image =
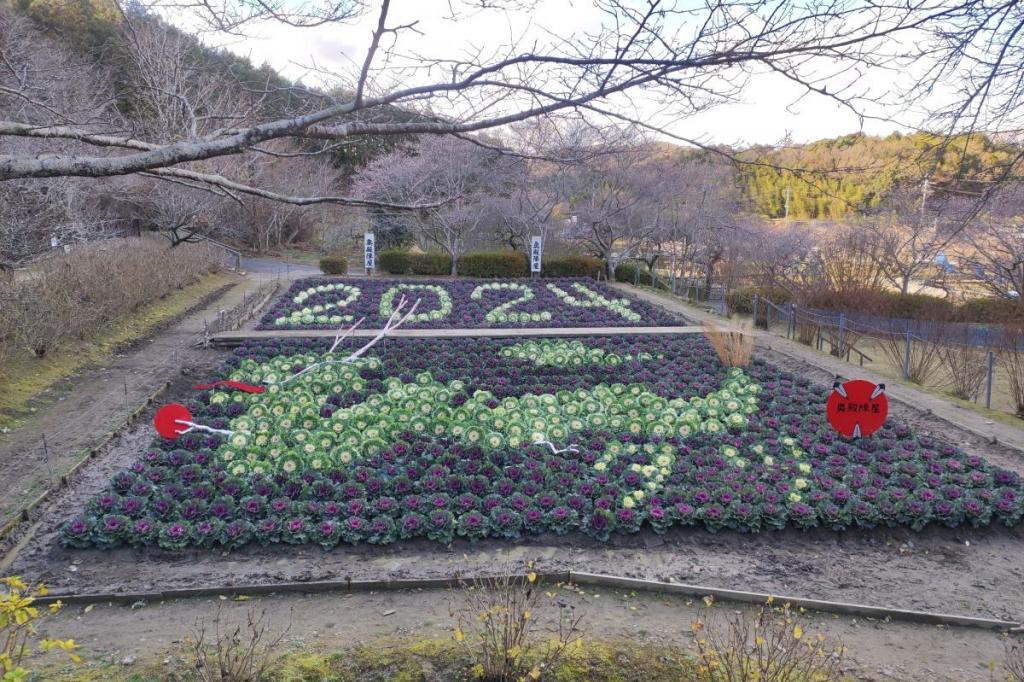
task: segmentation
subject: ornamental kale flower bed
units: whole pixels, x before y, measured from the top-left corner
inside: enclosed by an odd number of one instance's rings
[[[352,365],[331,363],[320,340],[259,341],[238,348],[218,377],[270,382],[266,394],[199,392],[188,406],[199,423],[235,431],[231,438],[192,432],[175,441],[156,441],[130,469],[121,472],[62,529],[62,541],[73,546],[158,545],[165,548],[236,547],[249,543],[388,543],[417,536],[439,541],[580,531],[601,540],[646,528],[660,533],[675,525],[749,532],[787,527],[844,529],[849,527],[1016,524],[1024,512],[1024,493],[1019,476],[891,422],[869,438],[846,442],[830,429],[822,411],[828,390],[763,363],[741,370],[723,368],[703,337],[689,335],[666,338],[636,337],[528,341],[391,339],[378,355]],[[299,370],[324,362],[292,380]]]
[[[382,327],[403,295],[410,301],[421,299],[417,312],[404,326],[411,328],[465,328],[650,326],[678,324],[675,319],[647,303],[627,297],[603,284],[587,279],[487,280],[401,280],[313,278],[298,281],[280,298],[261,320],[259,329],[334,329],[366,317],[365,327]]]

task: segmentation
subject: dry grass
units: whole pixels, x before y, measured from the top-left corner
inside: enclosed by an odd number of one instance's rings
[[[753,349],[753,334],[749,324],[728,329],[724,329],[711,322],[703,322],[704,334],[711,344],[722,363],[730,367],[744,367],[750,365]]]
[[[244,622],[228,622],[219,603],[218,608],[212,620],[212,627],[201,621],[197,622],[194,637],[188,641],[192,658],[191,668],[199,682],[259,682],[272,679],[268,674],[268,669],[278,656],[278,652],[291,626],[291,621],[275,628],[276,618],[254,608],[249,609]]]
[[[465,591],[465,603],[460,607],[450,606],[450,614],[455,624],[453,631],[454,639],[474,662],[474,678],[496,682],[516,682],[520,680],[539,680],[558,667],[562,660],[582,644],[581,618],[572,604],[543,589],[532,569],[524,580],[511,577],[510,570],[503,576],[476,580]]]
[[[21,352],[3,363],[3,371],[0,377],[0,423],[8,427],[16,426],[18,416],[25,413],[31,401],[41,393],[58,382],[73,375],[84,367],[102,362],[118,349],[150,334],[155,329],[180,316],[203,299],[227,285],[237,281],[233,275],[213,275],[109,323],[99,332],[86,341],[69,341],[41,359]]]
[[[165,241],[154,238],[125,238],[83,246],[73,252],[43,261],[13,280],[0,285],[0,361],[14,359],[25,354],[41,358],[68,342],[88,340],[111,322],[133,312],[144,305],[178,291],[220,268],[218,255],[209,245],[191,244],[171,249]]]

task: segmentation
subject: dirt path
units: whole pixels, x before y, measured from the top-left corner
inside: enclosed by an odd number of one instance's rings
[[[45,634],[73,638],[85,648],[88,661],[113,661],[126,673],[151,661],[168,665],[181,655],[181,640],[195,631],[197,620],[210,621],[221,607],[226,622],[241,622],[249,609],[265,610],[276,632],[291,623],[283,651],[304,646],[332,652],[357,645],[377,642],[380,647],[398,638],[442,638],[451,636],[450,606],[460,608],[464,599],[458,591],[432,590],[352,594],[276,595],[241,602],[212,599],[191,599],[140,605],[96,605],[87,614],[82,606],[70,607],[46,623]],[[1003,660],[1004,640],[1000,633],[968,628],[941,628],[836,617],[826,614],[805,614],[804,629],[808,638],[821,634],[848,647],[843,668],[857,680],[989,680],[988,666]],[[585,638],[678,644],[688,648],[692,643],[689,626],[697,618],[700,602],[678,597],[585,588],[576,591],[565,588],[558,590],[583,616]],[[725,616],[748,608],[720,602],[712,608]]]
[[[123,424],[128,415],[171,378],[200,359],[205,351],[193,347],[203,330],[205,321],[216,319],[218,311],[231,309],[252,293],[265,276],[259,275],[239,279],[230,289],[218,291],[186,315],[111,357],[104,365],[87,369],[51,389],[37,401],[36,412],[32,418],[0,438],[0,479],[3,483],[0,499],[0,525],[54,483],[114,429]]]
[[[827,354],[767,332],[757,331],[756,336],[758,349],[771,350],[812,365],[835,376],[864,378],[877,383],[885,383],[888,396],[933,417],[937,417],[985,439],[1003,443],[1019,451],[1024,459],[1024,428],[995,422],[982,415],[959,406],[949,401],[920,390],[911,385],[850,364]],[[695,322],[712,321],[722,324],[721,317],[662,295],[621,283],[611,285],[630,295],[661,307]]]

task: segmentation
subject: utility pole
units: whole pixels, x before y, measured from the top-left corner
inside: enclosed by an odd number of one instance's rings
[[[925,214],[927,196],[928,194],[929,184],[929,180],[926,176],[923,181],[922,192],[922,196],[921,207],[920,211],[922,218]]]
[[[790,210],[791,187],[786,187],[784,190],[784,194],[785,200],[784,207],[785,213],[784,218],[788,221]]]

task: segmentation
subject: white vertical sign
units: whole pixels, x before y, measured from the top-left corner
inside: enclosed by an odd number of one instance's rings
[[[375,239],[373,233],[367,232],[369,233],[364,233],[364,266],[368,272],[375,269]]]
[[[531,241],[530,257],[531,267],[531,273],[537,273],[541,272],[542,254],[542,236],[532,236]]]

